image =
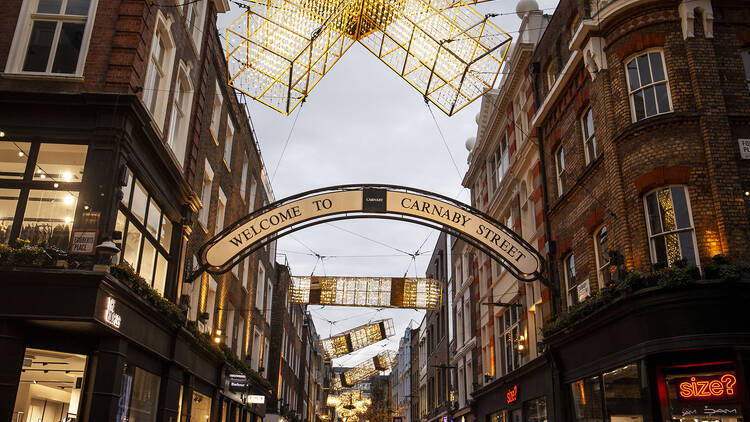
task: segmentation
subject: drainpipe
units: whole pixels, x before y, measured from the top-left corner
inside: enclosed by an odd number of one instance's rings
[[[552,240],[549,219],[549,195],[547,187],[547,181],[544,150],[544,135],[541,127],[537,126],[536,130],[538,142],[538,151],[540,166],[540,174],[541,180],[544,220],[545,237],[547,241],[547,267],[548,279],[542,281],[550,290],[552,306],[552,314],[555,315],[561,311],[560,293],[554,266],[552,261],[556,250],[556,243]],[[533,62],[530,69],[533,76],[534,91],[533,89],[535,105],[538,109],[540,103],[538,81],[539,70],[540,66],[539,62]]]

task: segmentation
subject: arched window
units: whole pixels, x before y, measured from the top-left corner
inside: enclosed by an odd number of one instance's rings
[[[670,265],[681,259],[685,259],[689,265],[698,265],[698,255],[690,203],[687,189],[683,186],[671,186],[661,188],[646,195],[644,201],[647,223],[650,250],[652,263],[662,263]]]

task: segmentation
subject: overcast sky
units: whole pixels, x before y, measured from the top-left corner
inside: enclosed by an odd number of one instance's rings
[[[260,103],[252,101],[248,104],[269,176],[278,168],[272,184],[276,199],[317,188],[350,183],[375,183],[400,185],[428,190],[469,203],[469,192],[461,187],[461,180],[468,167],[465,140],[476,134],[475,116],[479,109],[481,98],[449,118],[432,104],[437,126],[423,100],[422,95],[361,45],[355,44],[309,94],[306,102],[289,116],[284,116]],[[439,233],[422,226],[386,220],[346,220],[302,230],[279,240],[277,260],[283,263],[287,259],[293,275],[405,276],[423,276]],[[356,364],[385,349],[397,349],[399,340],[409,323],[416,329],[424,315],[424,311],[310,306],[317,332],[323,337],[378,319],[393,318],[396,333],[394,337],[335,361],[336,365],[347,366]],[[475,6],[482,13],[499,13],[492,21],[515,39],[521,22],[514,13],[517,0],[496,0]],[[220,17],[218,24],[221,31],[243,11],[235,6],[232,11]],[[558,0],[539,0],[540,7],[549,15],[553,12]],[[282,151],[296,117],[297,121],[283,156]],[[407,253],[415,253],[424,244],[415,262]],[[443,143],[437,125],[444,134],[450,154]],[[311,251],[326,257],[321,263]]]

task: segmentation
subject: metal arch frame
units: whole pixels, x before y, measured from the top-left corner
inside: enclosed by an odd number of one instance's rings
[[[452,205],[468,213],[485,219],[503,229],[507,235],[533,252],[539,261],[539,266],[543,272],[545,260],[537,250],[519,235],[502,223],[485,213],[464,203],[440,194],[421,189],[389,184],[344,184],[310,190],[281,199],[258,209],[227,226],[201,246],[198,253],[201,263],[185,282],[192,282],[203,272],[214,274],[224,274],[241,261],[256,251],[284,236],[309,227],[341,220],[354,219],[378,219],[400,221],[417,224],[455,236],[481,251],[512,273],[518,280],[529,282],[540,280],[544,285],[548,284],[541,272],[536,272],[527,277],[522,277],[517,267],[486,246],[460,231],[433,221],[410,215],[389,211],[382,212],[352,211],[338,213],[303,221],[263,237],[235,255],[231,261],[222,267],[209,267],[204,262],[207,249],[235,229],[256,217],[293,201],[322,193],[341,191],[372,189],[381,189],[418,194]]]

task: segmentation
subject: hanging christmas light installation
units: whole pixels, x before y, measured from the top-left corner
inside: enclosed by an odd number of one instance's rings
[[[387,338],[395,334],[393,320],[391,319],[384,319],[356,327],[338,334],[329,338],[320,340],[321,349],[326,359],[331,359],[345,355]]]
[[[288,114],[303,101],[310,91],[352,45],[356,40],[449,116],[453,114],[493,87],[510,45],[511,37],[465,3],[457,0],[245,0],[248,10],[227,28],[227,60],[229,68],[229,85],[284,114]]]
[[[394,366],[396,359],[396,353],[390,350],[382,352],[375,356],[341,373],[337,376],[333,378],[331,387],[334,391],[352,387],[357,384],[367,380],[383,371],[389,370]]]
[[[428,278],[353,277],[343,276],[291,276],[290,302],[301,304],[354,306],[388,308],[409,308],[433,310],[438,310],[441,304],[442,284],[439,280]]]

